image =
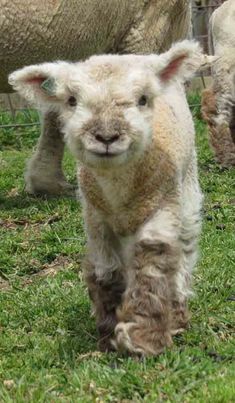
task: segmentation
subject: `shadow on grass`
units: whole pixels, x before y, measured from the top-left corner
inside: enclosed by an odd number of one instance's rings
[[[22,194],[15,196],[9,196],[5,197],[1,195],[0,196],[0,208],[1,210],[22,209],[33,206],[40,207],[47,201],[52,202],[64,199],[69,200],[76,200],[76,197],[74,196],[30,196],[26,193],[22,193]]]
[[[59,348],[59,356],[61,361],[66,362],[66,364],[72,367],[79,358],[80,355],[91,354],[97,351],[97,345],[98,335],[96,329],[95,321],[93,317],[91,317],[91,309],[90,304],[88,298],[85,302],[67,307],[66,311],[64,312],[66,320],[65,319],[64,327],[66,330],[66,335],[60,339]]]

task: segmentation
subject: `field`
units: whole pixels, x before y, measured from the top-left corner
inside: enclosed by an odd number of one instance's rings
[[[175,338],[174,346],[159,357],[141,360],[119,356],[115,354],[102,354],[97,351],[95,323],[90,311],[90,304],[80,268],[81,259],[84,253],[85,237],[79,202],[71,198],[48,199],[29,197],[24,190],[23,173],[26,161],[35,145],[39,130],[37,126],[15,130],[8,128],[0,130],[0,305],[0,402],[83,402],[179,402],[224,403],[235,402],[235,319],[234,315],[235,293],[234,281],[235,263],[234,247],[235,241],[235,174],[234,170],[222,170],[215,162],[209,149],[205,124],[201,121],[199,112],[196,107],[193,111],[196,126],[201,186],[205,195],[203,231],[200,244],[200,259],[194,277],[194,288],[195,294],[190,303],[192,317],[189,330]],[[75,183],[75,163],[67,151],[64,166],[69,180]],[[17,121],[22,123],[37,120],[36,113],[17,113]],[[12,118],[8,113],[1,113],[0,123],[11,123]]]

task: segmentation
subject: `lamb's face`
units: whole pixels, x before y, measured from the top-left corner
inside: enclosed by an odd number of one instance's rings
[[[152,134],[152,124],[155,101],[170,80],[176,78],[182,80],[188,77],[199,67],[203,60],[200,48],[197,43],[186,41],[175,45],[167,52],[161,55],[149,55],[145,56],[129,55],[118,55],[96,56],[82,63],[55,62],[26,67],[10,75],[9,81],[27,100],[49,109],[56,110],[60,117],[66,140],[70,148],[77,158],[85,164],[95,167],[101,166],[108,167],[119,165],[140,157],[151,142]]]
[[[120,62],[121,57],[95,57],[83,65],[77,66],[77,72],[74,68],[73,79],[69,86],[70,92],[61,110],[61,120],[66,140],[71,150],[79,160],[88,165],[97,166],[103,166],[118,165],[139,158],[151,141],[152,131],[152,122],[154,107],[154,101],[159,93],[159,86],[154,73],[139,61],[137,68],[134,63]]]

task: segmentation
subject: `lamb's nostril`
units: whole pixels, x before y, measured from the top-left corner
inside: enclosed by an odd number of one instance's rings
[[[106,142],[105,139],[105,138],[100,135],[96,135],[95,137],[97,141],[104,143]]]
[[[119,136],[120,135],[114,135],[110,137],[104,137],[101,135],[96,135],[95,137],[97,141],[102,142],[102,143],[107,145],[111,144],[116,141],[118,140]]]
[[[110,142],[110,144],[118,140],[119,139],[119,135],[113,135],[113,136],[108,139],[107,140],[109,144]]]

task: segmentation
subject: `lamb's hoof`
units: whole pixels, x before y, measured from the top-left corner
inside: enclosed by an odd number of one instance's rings
[[[104,338],[100,338],[98,342],[98,349],[102,352],[113,352],[115,351],[115,347],[114,347],[111,339],[109,338],[111,337],[102,337]]]
[[[191,317],[191,315],[187,307],[187,303],[185,302],[179,303],[181,302],[174,301],[172,307],[173,308],[171,318],[171,333],[172,335],[176,335],[182,333],[188,326],[189,321]]]
[[[55,180],[50,182],[44,183],[37,183],[27,182],[26,185],[26,189],[25,187],[26,192],[35,196],[66,196],[75,197],[76,195],[76,187],[72,185],[65,181],[57,181]]]
[[[164,351],[165,347],[169,347],[172,343],[170,332],[161,332],[156,328],[150,327],[145,323],[140,324],[132,322],[125,323],[121,322],[116,325],[115,331],[115,338],[112,343],[116,350],[122,352],[126,352],[130,354],[145,356],[158,355]]]

